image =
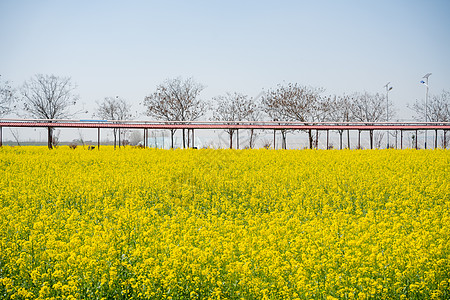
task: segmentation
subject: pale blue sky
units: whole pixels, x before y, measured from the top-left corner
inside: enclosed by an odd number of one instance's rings
[[[167,77],[192,77],[207,86],[201,96],[206,100],[229,91],[238,91],[255,97],[263,88],[270,88],[281,82],[296,82],[300,84],[324,87],[327,94],[351,93],[356,91],[385,92],[383,87],[389,80],[394,88],[389,94],[402,118],[411,118],[412,112],[406,109],[406,104],[425,97],[425,87],[419,83],[423,75],[432,71],[430,79],[431,93],[438,93],[444,89],[450,90],[450,1],[324,1],[112,1],[0,0],[0,74],[17,86],[36,73],[70,76],[78,86],[77,91],[86,108],[92,111],[95,102],[106,96],[121,96],[133,104],[134,110],[141,110],[139,102]]]

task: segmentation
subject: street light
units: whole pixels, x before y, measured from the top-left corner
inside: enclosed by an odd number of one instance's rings
[[[390,82],[389,82],[384,86],[386,89],[386,120],[388,123],[389,119],[389,113],[388,106],[389,108],[388,96],[390,89],[391,91],[393,87],[391,87],[389,86]],[[390,134],[388,129],[387,136],[387,149],[389,149],[389,136]]]
[[[421,83],[425,85],[427,87],[426,94],[425,112],[425,122],[428,122],[428,116],[427,112],[428,108],[428,101],[429,83],[428,85],[429,76],[433,74],[432,73],[428,73],[422,77],[427,80],[426,81],[426,82],[422,80]],[[427,130],[425,130],[425,149],[427,149]]]

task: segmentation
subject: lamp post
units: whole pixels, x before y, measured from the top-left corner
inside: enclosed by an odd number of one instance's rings
[[[388,123],[389,119],[389,103],[388,99],[389,91],[392,90],[393,87],[391,87],[389,86],[390,82],[389,82],[384,86],[386,89],[386,120]],[[389,136],[390,134],[388,129],[387,136],[387,149],[389,149]]]
[[[425,111],[425,122],[428,122],[428,113],[427,115],[428,107],[428,102],[429,84],[428,85],[429,76],[433,74],[432,73],[428,73],[422,77],[427,80],[426,81],[426,82],[422,80],[421,83],[425,85],[427,89],[426,90],[426,94]],[[427,130],[425,130],[425,141],[424,146],[426,150],[427,148]]]

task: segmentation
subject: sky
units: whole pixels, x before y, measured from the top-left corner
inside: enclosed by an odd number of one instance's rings
[[[97,102],[108,96],[120,96],[132,104],[133,111],[139,114],[139,119],[147,119],[142,102],[145,96],[151,94],[166,78],[191,77],[206,87],[200,96],[207,101],[226,92],[239,92],[254,97],[263,91],[288,82],[327,89],[325,94],[338,95],[356,92],[385,93],[385,83],[390,82],[393,88],[389,93],[389,99],[393,101],[399,119],[411,119],[414,113],[406,105],[425,98],[426,89],[420,82],[426,73],[432,73],[429,79],[430,94],[438,94],[444,89],[450,91],[450,1],[383,0],[375,1],[358,0],[276,1],[198,1],[112,1],[0,0],[0,75],[17,87],[36,74],[51,74],[70,77],[77,86],[76,93],[81,97],[77,108],[90,111],[79,118],[91,117]]]

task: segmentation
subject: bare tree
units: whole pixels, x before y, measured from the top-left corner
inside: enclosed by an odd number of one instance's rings
[[[260,121],[262,118],[262,114],[260,109],[261,105],[256,101],[254,102],[255,108],[256,109],[251,110],[246,119],[249,121]],[[250,129],[249,132],[249,146],[248,146],[250,149],[254,148],[257,136],[256,132],[255,134],[255,129]]]
[[[321,95],[324,90],[323,88],[318,88],[303,86],[290,83],[286,85],[280,85],[275,89],[269,90],[262,98],[262,110],[268,114],[273,121],[295,121],[313,123],[323,121],[326,117],[326,111],[327,107]],[[312,130],[308,130],[310,148],[313,148],[314,136]],[[284,148],[285,148],[286,139],[285,131],[282,131]],[[316,144],[317,142],[317,133],[316,135]]]
[[[24,83],[21,89],[21,93],[23,97],[23,105],[26,113],[38,119],[56,119],[67,118],[71,115],[69,112],[69,107],[75,105],[79,97],[73,93],[76,87],[69,77],[60,77],[53,75],[47,75],[37,74],[29,80]],[[48,126],[48,146],[51,150],[56,141],[55,142],[53,135],[53,128]]]
[[[424,100],[420,101],[417,101],[411,105],[408,105],[412,110],[416,112],[416,119],[421,120],[425,120],[425,113],[427,113],[427,121],[434,122],[450,122],[450,92],[443,90],[440,95],[433,95],[429,100],[426,107],[426,103]],[[446,147],[447,142],[446,137],[447,131],[444,129],[443,146]]]
[[[236,93],[226,93],[226,95],[213,98],[217,105],[217,106],[214,110],[212,120],[221,121],[233,122],[237,122],[247,120],[252,116],[255,117],[255,113],[258,111],[258,107],[253,100],[246,95],[240,93],[234,92]],[[233,129],[228,129],[224,130],[228,133],[230,140],[230,150],[233,146],[233,135],[236,131]]]
[[[15,91],[10,85],[8,81],[6,81],[2,82],[0,77],[0,117],[5,115],[9,113],[11,110],[11,104],[13,103]]]
[[[408,106],[417,113],[416,119],[421,120],[425,120],[425,113],[427,109],[428,121],[433,122],[449,122],[450,118],[450,92],[443,90],[440,95],[434,95],[429,99],[427,107],[424,100],[420,101],[417,100],[416,102]]]
[[[155,118],[159,120],[170,121],[176,121],[180,120],[179,112],[177,108],[177,102],[175,98],[167,89],[162,83],[157,88],[156,92],[144,98],[144,104],[147,108],[147,115]],[[174,148],[174,136],[176,129],[171,129],[171,148]]]
[[[280,120],[291,121],[288,119],[286,119],[285,108],[284,102],[285,103],[284,97],[288,95],[284,91],[285,87],[278,85],[278,89],[269,90],[261,96],[260,110],[268,115],[271,121],[282,121]],[[282,148],[286,148],[286,131],[282,129]],[[275,142],[276,130],[274,130],[273,135],[274,135],[273,142],[273,150],[276,146]],[[268,149],[270,143],[266,141],[264,147]]]
[[[117,121],[122,120],[126,120],[132,118],[131,105],[126,102],[123,98],[117,97],[105,97],[102,102],[97,102],[98,106],[94,114],[99,117],[104,119]],[[120,135],[119,128],[113,128],[114,142],[114,149],[116,148],[117,134],[118,132]],[[120,145],[120,139],[119,141],[119,147]]]
[[[309,118],[312,122],[322,122],[326,121],[328,112],[330,108],[327,104],[326,97],[321,96],[320,94],[325,91],[323,88],[316,88],[312,91],[315,96],[315,100],[313,101],[308,114]],[[312,141],[314,141],[314,146],[317,150],[318,146],[319,132],[317,129],[314,134],[311,129],[309,130],[310,148],[312,147]]]
[[[381,144],[384,136],[385,135],[384,132],[380,131],[376,131],[378,132],[374,133],[374,142],[375,148],[381,148]]]
[[[184,80],[180,77],[179,78],[165,80],[162,84],[158,85],[155,92],[144,98],[144,104],[147,108],[147,115],[151,116],[160,120],[171,121],[194,121],[203,116],[207,109],[206,103],[198,98],[199,95],[204,88],[202,84],[196,83],[192,77]],[[183,148],[186,148],[186,140],[185,129],[183,129]],[[171,135],[172,149],[174,146],[174,136],[175,130],[171,130]]]
[[[354,93],[352,96],[352,111],[353,119],[358,122],[363,122],[368,123],[386,121],[384,120],[391,119],[394,115],[394,111],[392,102],[386,103],[386,99],[385,95],[377,93],[375,94],[371,94],[367,92],[362,93]],[[370,130],[370,145],[371,149],[373,148],[374,140],[373,130]],[[387,116],[386,105],[388,105],[389,109],[389,116]]]
[[[327,120],[333,122],[351,122],[353,117],[352,114],[353,109],[352,105],[353,105],[351,97],[347,95],[339,96],[334,95],[326,99],[327,113]],[[340,149],[342,149],[343,141],[343,136],[344,130],[338,130],[340,137]],[[347,130],[347,147],[350,148],[350,143],[349,130]]]

